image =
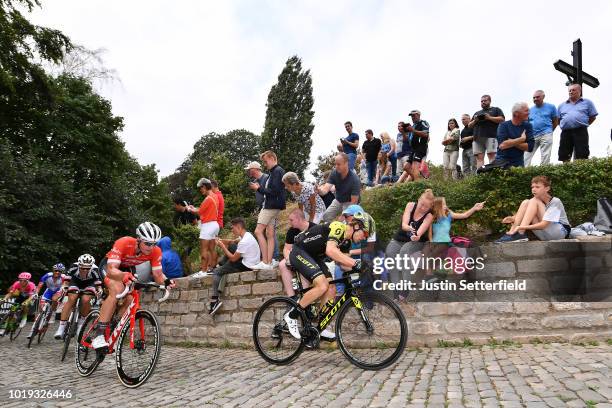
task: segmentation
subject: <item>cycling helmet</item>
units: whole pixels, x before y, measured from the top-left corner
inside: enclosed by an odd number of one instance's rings
[[[28,272],[22,272],[18,275],[18,279],[20,280],[24,279],[26,280],[30,280],[31,278],[31,274]]]
[[[65,267],[62,262],[57,264],[53,265],[52,269],[53,271],[57,271],[64,272],[66,268]]]
[[[95,263],[95,259],[92,255],[88,254],[82,254],[78,259],[78,266],[81,267],[90,267]]]
[[[367,213],[363,212],[356,212],[353,216],[351,223],[355,223],[359,224],[362,230],[368,235],[370,234],[372,226],[371,223],[371,218]]]
[[[146,242],[150,242],[157,243],[160,239],[162,234],[160,228],[156,225],[150,222],[144,222],[137,227],[136,232],[137,237],[141,240]]]

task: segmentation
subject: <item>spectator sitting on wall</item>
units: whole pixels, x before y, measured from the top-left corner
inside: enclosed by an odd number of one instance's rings
[[[160,239],[157,244],[162,251],[162,270],[164,274],[167,278],[172,279],[183,277],[183,269],[181,261],[179,256],[177,252],[172,249],[172,243],[170,237],[165,236]]]
[[[222,265],[213,270],[213,291],[212,300],[209,306],[209,314],[214,315],[223,303],[220,299],[220,294],[223,290],[221,283],[223,276],[228,274],[250,270],[254,268],[260,261],[260,249],[257,241],[250,232],[246,231],[246,225],[244,219],[240,218],[235,218],[231,220],[231,226],[232,234],[237,238],[233,240],[216,239],[216,245],[223,251],[225,259],[222,261]]]
[[[284,259],[280,261],[279,266],[281,273],[281,278],[285,292],[290,297],[297,301],[297,297],[293,288],[292,279],[299,276],[301,279],[303,289],[309,287],[309,283],[307,279],[302,276],[291,271],[288,266],[289,255],[295,241],[295,237],[301,233],[316,225],[315,223],[307,221],[304,216],[304,212],[299,209],[295,209],[290,212],[288,219],[290,227],[287,232],[283,252]]]
[[[535,176],[531,182],[531,187],[533,198],[523,201],[515,215],[504,218],[502,222],[512,225],[509,231],[494,243],[516,242],[529,241],[526,233],[527,229],[533,231],[537,238],[543,241],[564,239],[569,237],[571,227],[564,208],[563,204],[560,199],[551,195],[551,186],[550,179],[545,176]]]

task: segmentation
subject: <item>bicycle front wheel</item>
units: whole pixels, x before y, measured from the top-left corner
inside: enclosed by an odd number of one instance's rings
[[[62,362],[65,360],[69,347],[70,342],[72,338],[75,335],[77,327],[78,318],[80,314],[80,298],[78,298],[76,302],[70,317],[66,325],[64,336],[64,342],[61,360]]]
[[[384,295],[377,293],[370,293],[364,294],[353,295],[354,298],[346,302],[339,312],[336,328],[338,344],[342,352],[351,363],[363,369],[378,370],[386,367],[398,360],[404,349],[407,339],[407,325],[401,309],[390,299]],[[357,297],[357,301],[352,300]]]
[[[93,348],[91,344],[96,335],[96,326],[98,322],[99,314],[99,310],[94,310],[89,313],[84,322],[81,329],[77,334],[77,338],[75,352],[75,361],[78,372],[81,376],[86,377],[92,374],[98,366],[102,360],[102,358],[98,358],[98,353]]]
[[[289,332],[284,317],[285,313],[295,306],[298,306],[296,302],[286,297],[274,297],[265,302],[258,310],[255,316],[253,326],[253,339],[257,350],[261,357],[270,363],[278,365],[284,365],[288,364],[297,358],[304,348],[304,342],[300,339],[294,338]],[[304,323],[301,316],[297,318],[300,333],[304,333]]]
[[[126,323],[117,341],[116,358],[117,373],[120,380],[126,387],[135,388],[143,384],[152,375],[160,355],[162,339],[159,324],[155,315],[147,310],[138,310],[135,315],[134,336],[133,335],[134,343],[132,348],[130,337],[130,325]]]
[[[18,337],[21,332],[22,328],[20,327],[21,317],[22,319],[21,314],[16,314],[18,315],[12,317],[11,325],[10,340],[13,341]]]

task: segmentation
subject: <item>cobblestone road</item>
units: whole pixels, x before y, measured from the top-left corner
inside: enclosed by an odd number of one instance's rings
[[[0,407],[24,407],[24,401],[9,401],[9,389],[34,388],[70,388],[77,398],[62,401],[26,402],[25,406],[85,406],[98,407],[121,406],[160,406],[289,407],[366,407],[522,407],[612,407],[612,345],[585,346],[564,344],[532,345],[498,347],[446,348],[406,350],[399,362],[391,368],[377,372],[359,370],[349,364],[338,350],[306,352],[291,366],[277,367],[268,365],[253,350],[163,347],[161,360],[149,382],[135,390],[124,388],[117,379],[113,359],[108,357],[90,378],[80,378],[76,372],[71,351],[65,363],[59,363],[60,343],[48,338],[28,351],[25,346],[25,336],[10,344],[7,338],[0,339]]]

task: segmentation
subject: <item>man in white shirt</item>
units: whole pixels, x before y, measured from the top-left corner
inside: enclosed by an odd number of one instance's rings
[[[224,275],[239,272],[250,270],[261,261],[261,255],[259,245],[254,236],[246,230],[245,222],[243,218],[235,218],[231,220],[231,229],[236,239],[230,240],[216,239],[216,245],[223,251],[227,261],[213,270],[213,295],[209,307],[209,314],[213,316],[222,304],[219,295],[222,290],[221,282]]]

